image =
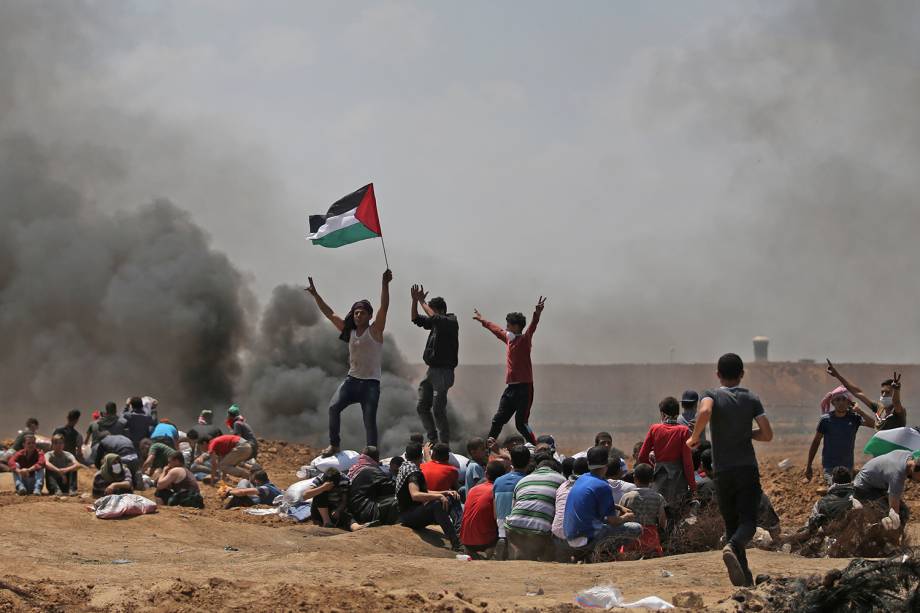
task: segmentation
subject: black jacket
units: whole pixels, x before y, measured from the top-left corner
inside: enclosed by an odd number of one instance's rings
[[[421,315],[413,320],[416,325],[430,331],[423,356],[424,361],[429,367],[438,368],[454,368],[458,365],[459,331],[459,326],[456,316],[452,314],[441,315],[437,314],[429,317]]]
[[[351,482],[348,499],[348,508],[355,521],[362,523],[377,521],[383,524],[393,524],[397,521],[399,512],[395,497],[395,481],[380,468],[365,468],[360,471]]]

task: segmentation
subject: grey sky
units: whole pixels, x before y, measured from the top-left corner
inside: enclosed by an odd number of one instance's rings
[[[376,240],[329,251],[304,242],[307,216],[373,179],[395,279],[390,329],[408,360],[418,360],[425,337],[408,323],[408,286],[421,281],[464,318],[460,358],[466,362],[500,362],[502,349],[469,318],[474,305],[497,322],[511,309],[530,313],[538,294],[550,296],[533,357],[540,362],[668,361],[707,361],[729,349],[749,355],[752,335],[769,335],[777,358],[834,356],[838,360],[917,361],[920,320],[914,315],[916,261],[918,125],[916,6],[900,1],[862,9],[868,3],[624,2],[381,3],[207,2],[128,3],[114,17],[111,37],[99,41],[101,66],[69,86],[61,100],[98,93],[101,101],[147,118],[132,130],[130,178],[95,188],[100,205],[118,207],[164,195],[191,211],[238,267],[250,274],[260,300],[278,283],[303,281],[309,272],[328,301],[339,309],[366,295],[376,304],[382,259]],[[96,141],[123,139],[116,125]]]

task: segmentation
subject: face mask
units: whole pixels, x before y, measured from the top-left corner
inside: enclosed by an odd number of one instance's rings
[[[886,408],[890,408],[892,406],[893,402],[893,398],[889,396],[882,396],[879,401],[882,406]]]
[[[121,474],[123,469],[121,464],[113,464],[111,468],[113,473],[117,475]]]

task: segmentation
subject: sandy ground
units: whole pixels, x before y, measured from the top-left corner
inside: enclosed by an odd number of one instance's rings
[[[474,611],[573,610],[577,591],[604,582],[618,586],[629,601],[653,594],[670,601],[674,594],[690,589],[700,593],[708,610],[733,593],[717,551],[650,560],[594,565],[569,565],[520,562],[468,562],[456,560],[436,530],[416,533],[401,527],[383,527],[352,533],[301,525],[275,517],[253,517],[240,510],[220,510],[213,489],[205,488],[207,510],[167,508],[156,514],[123,520],[100,520],[85,510],[87,501],[76,498],[22,498],[7,492],[0,494],[0,547],[5,554],[0,563],[0,611],[200,611],[204,610],[293,611]],[[777,507],[788,526],[797,525],[813,503],[815,487],[784,478],[773,462],[765,462],[765,490],[773,492]],[[845,566],[848,560],[803,558],[779,553],[750,551],[754,574],[807,575]],[[296,480],[292,472],[310,456],[303,446],[266,442],[261,459],[281,486]],[[542,596],[526,596],[528,586],[542,588]],[[81,486],[89,485],[89,470],[81,473]]]

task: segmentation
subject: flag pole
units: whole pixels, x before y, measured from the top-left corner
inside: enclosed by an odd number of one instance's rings
[[[382,234],[380,236],[381,243],[383,250],[384,257],[385,259],[386,269],[389,270],[389,267],[387,255],[385,244]]]

